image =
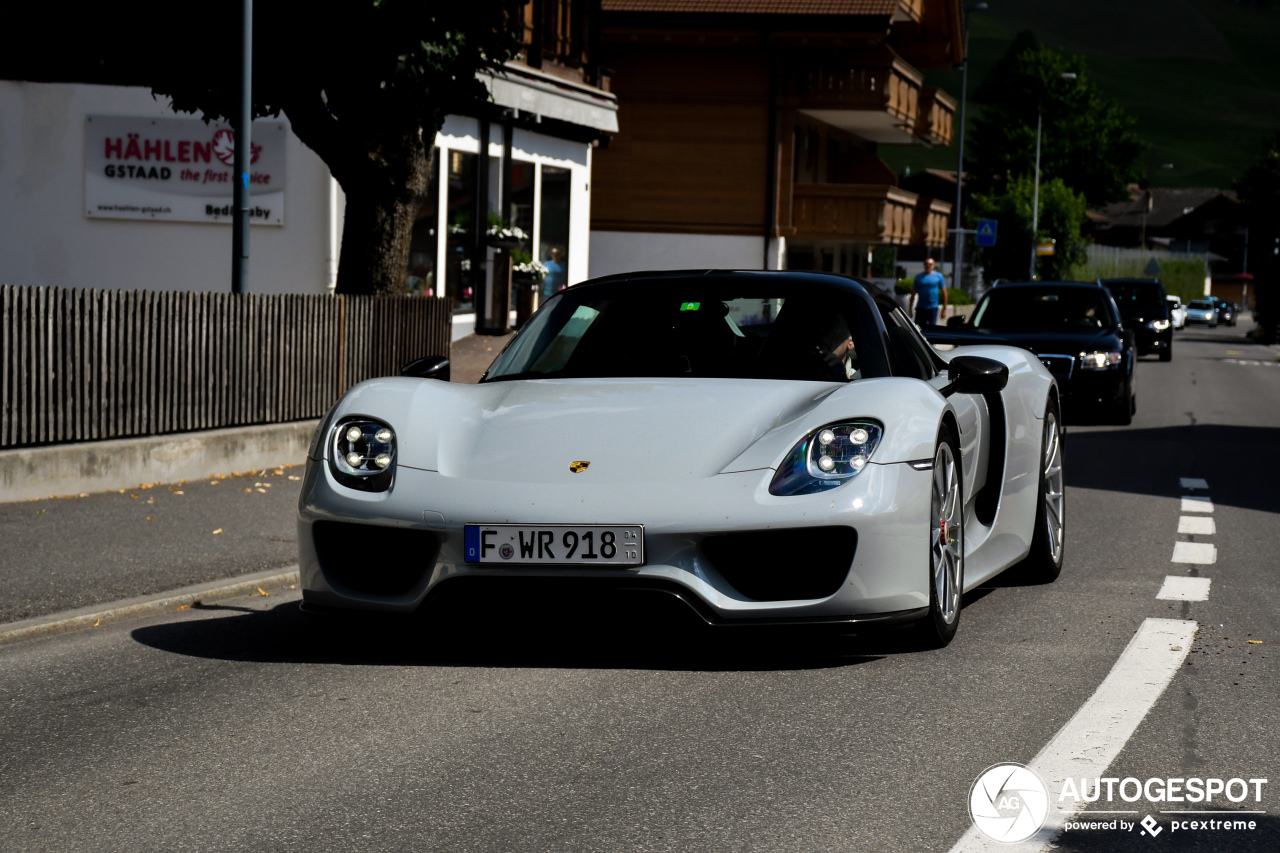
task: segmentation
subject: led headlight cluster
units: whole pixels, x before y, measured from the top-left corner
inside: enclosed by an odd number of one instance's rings
[[[371,419],[358,417],[340,420],[333,428],[329,444],[329,460],[331,472],[341,485],[365,491],[384,491],[391,486],[396,458],[396,438],[393,430],[386,424]]]
[[[1119,365],[1124,355],[1120,352],[1109,352],[1098,351],[1090,353],[1081,353],[1080,357],[1082,370],[1096,370],[1113,369]]]
[[[1149,325],[1153,330],[1162,331],[1168,329],[1171,321],[1158,319],[1150,322]]]
[[[855,476],[866,466],[882,438],[882,425],[873,421],[853,421],[826,426],[808,435],[795,446],[780,465],[770,485],[770,493],[776,495],[801,495],[824,491],[838,486]]]

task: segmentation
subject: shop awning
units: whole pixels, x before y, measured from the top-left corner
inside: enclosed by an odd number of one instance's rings
[[[568,81],[529,69],[506,66],[501,72],[480,74],[497,105],[518,110],[522,113],[540,116],[612,133],[618,132],[616,97],[596,88]]]

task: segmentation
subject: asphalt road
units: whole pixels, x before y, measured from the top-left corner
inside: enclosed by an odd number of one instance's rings
[[[1280,367],[1274,350],[1245,343],[1244,326],[1179,334],[1173,363],[1141,363],[1138,413],[1131,427],[1073,427],[1067,440],[1069,539],[1066,569],[1054,585],[1026,585],[1009,576],[969,595],[956,641],[942,651],[914,651],[895,635],[849,638],[803,632],[714,633],[669,615],[642,614],[579,626],[559,612],[494,627],[470,609],[436,614],[437,624],[341,627],[304,618],[293,594],[275,595],[15,645],[0,650],[0,849],[117,850],[732,850],[753,851],[948,850],[968,830],[967,795],[977,775],[995,762],[1029,762],[1095,692],[1146,618],[1196,620],[1201,627],[1186,660],[1108,769],[1110,777],[1270,777],[1280,755],[1280,680],[1274,667],[1278,600],[1272,542],[1280,538],[1280,501],[1271,483],[1280,467]],[[1251,833],[1067,831],[1056,842],[1064,850],[1276,850],[1280,843],[1279,801],[1269,785],[1260,803],[1223,804],[1261,812]],[[1182,478],[1204,479],[1214,504],[1214,535],[1180,534]],[[1158,601],[1166,575],[1212,578],[1208,601]],[[1175,542],[1215,545],[1215,564],[1171,563]],[[119,525],[105,525],[105,549],[118,548]],[[0,555],[6,574],[16,548]],[[278,507],[259,501],[253,515]]]

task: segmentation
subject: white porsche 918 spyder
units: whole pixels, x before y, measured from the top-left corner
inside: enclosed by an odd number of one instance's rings
[[[654,590],[673,594],[711,624],[844,623],[857,626],[913,623],[931,644],[949,643],[959,623],[962,594],[1018,563],[1043,581],[1059,575],[1064,553],[1064,478],[1058,390],[1049,372],[1030,351],[994,344],[937,352],[891,300],[848,278],[796,272],[684,272],[625,274],[581,283],[550,298],[502,351],[478,385],[449,383],[446,358],[426,358],[407,366],[402,377],[369,380],[350,389],[323,420],[312,444],[300,499],[299,540],[303,609],[412,612],[442,590],[470,582],[567,584],[585,590]]]

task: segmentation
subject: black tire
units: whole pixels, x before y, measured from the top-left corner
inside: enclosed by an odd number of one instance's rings
[[[1172,359],[1172,351],[1170,346],[1163,350],[1160,354],[1160,362],[1170,362]]]
[[[949,644],[957,632],[962,606],[964,575],[964,496],[962,466],[958,443],[947,426],[942,425],[936,445],[932,475],[934,495],[931,506],[928,530],[929,546],[928,582],[929,586],[929,613],[916,624],[917,638],[927,648],[940,648]],[[951,463],[951,478],[955,488],[952,494],[944,464],[949,455]],[[939,487],[943,493],[939,501]]]
[[[1065,478],[1063,472],[1064,450],[1061,419],[1056,401],[1050,400],[1045,413],[1035,525],[1030,552],[1019,566],[1027,580],[1036,583],[1049,583],[1057,579],[1061,572],[1065,555]],[[1056,517],[1056,527],[1050,523],[1052,517]]]

